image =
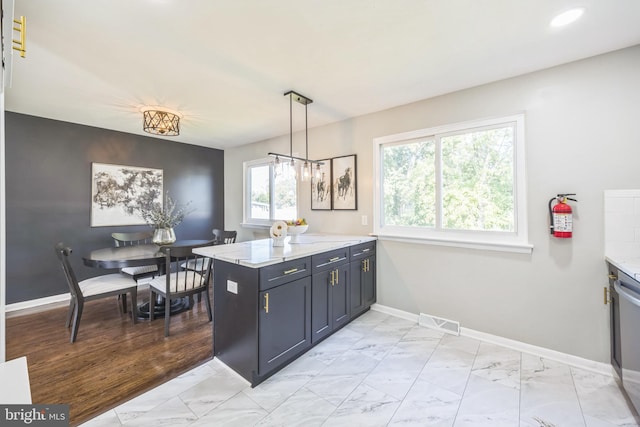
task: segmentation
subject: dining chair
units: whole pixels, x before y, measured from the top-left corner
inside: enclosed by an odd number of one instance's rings
[[[211,241],[197,245],[179,246],[163,246],[159,249],[166,255],[166,274],[156,277],[149,282],[150,296],[150,301],[155,301],[157,295],[164,297],[165,303],[164,317],[165,321],[165,337],[169,337],[171,300],[179,298],[189,297],[191,302],[193,295],[204,293],[209,320],[212,321],[212,311],[209,291],[211,276],[211,263],[207,257],[193,253],[194,248],[214,245],[216,241]],[[150,309],[149,319],[154,321],[155,313]],[[191,268],[180,268],[184,264],[191,266]]]
[[[217,229],[213,229],[212,231],[215,238],[217,244],[227,244],[236,243],[237,231],[230,231]]]
[[[144,231],[140,232],[115,232],[111,234],[116,247],[131,245],[147,244],[151,244],[152,242],[153,231]],[[152,265],[130,267],[123,267],[120,271],[125,274],[131,275],[137,284],[139,279],[147,277],[154,277],[159,274],[158,266],[154,264]]]
[[[85,302],[102,298],[118,295],[125,295],[129,292],[130,298],[132,319],[134,324],[137,323],[137,284],[126,275],[121,273],[115,273],[103,275],[83,280],[79,282],[72,268],[69,258],[72,252],[71,248],[60,242],[55,245],[55,251],[61,264],[69,287],[71,298],[68,312],[66,320],[66,327],[70,328],[73,317],[73,325],[71,333],[70,342],[74,343],[77,337],[80,322],[83,312]],[[123,303],[126,307],[126,299],[123,299]]]

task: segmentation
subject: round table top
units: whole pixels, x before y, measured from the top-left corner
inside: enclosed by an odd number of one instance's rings
[[[95,250],[83,257],[84,264],[90,267],[103,268],[107,269],[129,267],[140,266],[154,264],[165,264],[165,254],[159,249],[162,247],[154,244],[145,244],[143,245],[137,245],[117,247],[109,247]],[[205,240],[178,240],[174,244],[165,246],[188,246],[205,244],[213,241]]]

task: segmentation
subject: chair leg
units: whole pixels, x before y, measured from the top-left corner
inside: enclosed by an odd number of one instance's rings
[[[165,318],[165,337],[168,337],[169,335],[170,315],[171,303],[170,299],[167,294],[167,296],[165,296],[165,310],[164,314]]]
[[[83,310],[83,302],[79,301],[76,301],[76,303],[74,313],[74,318],[70,342],[74,343],[76,339]]]
[[[75,311],[76,301],[75,297],[71,296],[70,302],[65,325],[66,328],[69,328],[71,324],[71,320],[74,312]]]
[[[153,291],[153,287],[149,286],[150,290],[149,309],[149,320],[152,321],[154,320],[154,312],[156,295]]]
[[[131,290],[131,298],[130,296],[131,304],[131,311],[133,323],[136,324],[138,315],[137,314],[137,288],[135,288]]]
[[[127,297],[126,293],[124,293],[120,295],[120,296],[122,304],[122,313],[126,314],[127,312]]]
[[[209,291],[208,286],[203,293],[198,294],[200,295],[204,294],[204,296],[206,303],[209,320],[210,321],[212,321],[212,308],[211,301],[209,295]]]

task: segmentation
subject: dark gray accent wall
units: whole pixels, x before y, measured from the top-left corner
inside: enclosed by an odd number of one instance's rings
[[[175,230],[178,239],[211,239],[213,228],[224,228],[224,151],[175,142],[167,138],[162,139],[119,132],[9,112],[5,112],[6,172],[6,266],[6,288],[7,304],[67,293],[68,288],[53,248],[56,242],[63,241],[74,250],[72,263],[79,280],[112,271],[91,269],[82,265],[82,255],[94,249],[114,245],[110,236],[113,231],[145,231],[149,226],[90,227],[91,193],[91,166],[92,162],[163,169],[164,189],[169,191],[172,198],[181,203],[192,202],[191,207],[195,209]]]

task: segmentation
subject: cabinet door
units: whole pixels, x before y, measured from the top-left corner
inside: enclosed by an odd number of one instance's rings
[[[335,269],[334,281],[330,291],[331,295],[331,312],[332,316],[331,321],[331,329],[332,331],[341,327],[349,321],[350,317],[350,283],[349,264],[344,264]]]
[[[375,266],[376,260],[375,256],[371,256],[364,259],[364,270],[362,276],[362,280],[363,302],[365,308],[370,306],[376,302],[376,270]]]
[[[312,317],[311,321],[312,335],[312,343],[316,342],[330,334],[331,330],[331,323],[332,311],[330,293],[331,283],[335,274],[335,270],[316,272],[312,277]]]
[[[350,273],[350,318],[354,318],[363,312],[376,301],[375,266],[375,254],[368,257],[351,262]]]
[[[620,377],[622,374],[621,369],[621,356],[620,333],[620,308],[619,295],[612,285],[609,289],[609,294],[610,298],[609,302],[610,306],[610,323],[611,363]]]
[[[336,329],[347,323],[350,318],[349,271],[349,264],[342,264],[331,269],[331,270],[318,272],[312,276],[312,343],[315,343],[330,334]]]
[[[273,288],[259,293],[260,308],[259,323],[259,374],[263,375],[276,368],[307,349],[311,344],[311,277],[306,277]]]

